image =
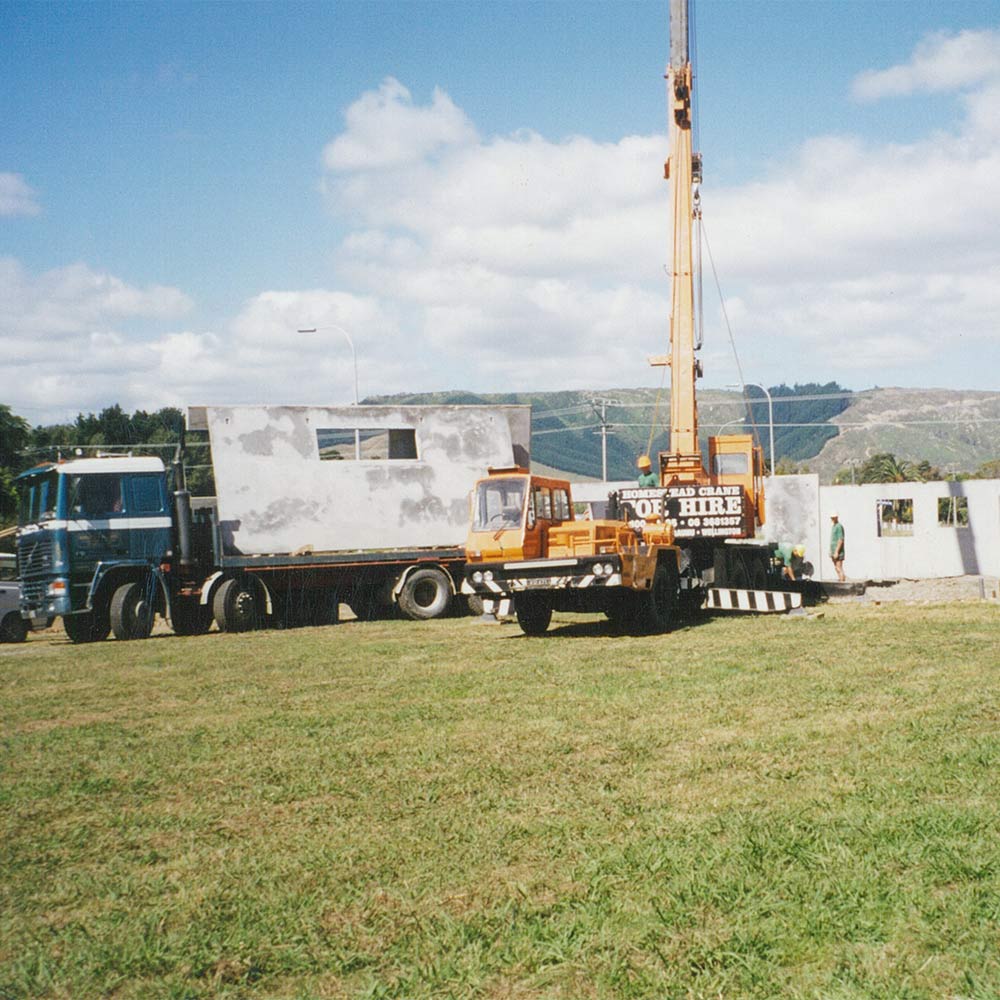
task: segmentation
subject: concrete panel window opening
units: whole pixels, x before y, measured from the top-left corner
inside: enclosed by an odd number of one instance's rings
[[[358,428],[317,428],[316,433],[319,456],[322,461],[344,461],[418,460],[415,428]]]
[[[938,524],[942,527],[968,529],[970,524],[969,517],[968,498],[961,496],[939,497],[937,502],[938,514]]]
[[[879,499],[876,504],[878,537],[907,537],[913,535],[913,498],[903,498],[901,499]]]

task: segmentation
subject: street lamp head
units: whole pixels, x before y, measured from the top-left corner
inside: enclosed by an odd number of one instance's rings
[[[336,331],[342,335],[347,342],[352,355],[354,382],[354,401],[356,406],[360,402],[358,372],[357,354],[354,342],[348,331],[338,324],[328,324],[324,327],[300,328],[296,329],[298,334],[314,334],[322,330],[330,329]]]

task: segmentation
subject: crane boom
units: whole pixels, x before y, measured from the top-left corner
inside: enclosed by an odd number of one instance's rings
[[[676,477],[685,481],[703,482],[706,478],[698,436],[696,381],[700,374],[700,366],[696,358],[694,303],[693,223],[696,212],[696,186],[700,181],[700,159],[692,150],[692,115],[693,71],[689,56],[688,0],[670,0],[670,63],[667,71],[669,120],[670,156],[665,166],[665,177],[671,182],[673,209],[673,227],[671,280],[670,355],[650,359],[653,365],[669,365],[671,372],[670,449],[661,455],[661,477],[666,481]]]

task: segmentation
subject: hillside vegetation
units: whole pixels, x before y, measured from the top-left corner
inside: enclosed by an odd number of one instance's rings
[[[653,454],[668,447],[669,390],[621,389],[543,393],[475,394],[464,392],[427,393],[372,397],[370,401],[403,404],[530,404],[532,408],[532,460],[540,465],[585,477],[602,476],[602,418],[608,423],[607,470],[609,479],[627,479],[634,474],[636,456],[648,452]],[[818,454],[826,441],[838,432],[831,421],[848,407],[850,394],[835,383],[790,386],[772,388],[776,457],[798,461]],[[707,436],[725,428],[726,433],[739,433],[754,429],[768,449],[768,407],[761,390],[748,386],[748,402],[737,392],[710,390],[700,391],[698,405],[703,448],[707,453]]]
[[[817,472],[822,482],[831,483],[839,470],[882,453],[893,453],[899,460],[916,464],[927,462],[946,475],[975,473],[981,466],[1000,457],[1000,393],[965,391],[879,388],[852,393],[835,383],[771,387],[777,470]],[[667,448],[666,422],[669,418],[669,390],[660,394],[654,389],[609,389],[588,391],[513,394],[427,393],[372,398],[372,402],[416,403],[529,403],[533,410],[532,459],[541,465],[582,477],[601,477],[600,399],[609,401],[604,410],[611,429],[607,439],[608,479],[632,478],[636,456],[648,450],[651,426],[655,426],[650,453]],[[755,429],[769,460],[768,405],[759,388],[748,386],[749,406],[738,392],[704,390],[699,393],[699,423],[703,436],[719,432],[732,433]]]

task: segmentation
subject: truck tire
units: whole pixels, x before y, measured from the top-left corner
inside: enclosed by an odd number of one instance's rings
[[[397,600],[398,605],[404,615],[413,620],[426,620],[441,617],[449,610],[453,596],[450,579],[444,571],[434,567],[427,567],[415,571],[407,577],[399,593]]]
[[[203,605],[196,599],[186,598],[177,598],[174,603],[172,609],[171,625],[175,634],[183,636],[200,635],[207,633],[211,626],[213,620],[212,609],[207,605]]]
[[[110,624],[116,639],[123,640],[146,639],[151,634],[155,615],[154,590],[156,582],[148,577],[141,581],[132,581],[121,585],[115,590],[110,607]]]
[[[110,634],[110,621],[106,611],[102,610],[92,610],[92,611],[63,616],[63,623],[66,634],[70,641],[77,644],[103,641]]]
[[[25,641],[28,633],[28,622],[21,617],[19,612],[13,611],[5,616],[0,624],[0,642],[19,643]]]
[[[652,585],[648,591],[638,594],[638,603],[636,624],[640,633],[651,634],[667,632],[673,625],[677,616],[678,590],[677,574],[668,570],[665,566],[659,565],[654,573]]]
[[[220,585],[214,596],[213,603],[213,613],[220,631],[238,633],[260,628],[262,618],[260,594],[257,586],[251,581],[228,579]]]
[[[544,634],[548,628],[552,618],[552,606],[542,595],[527,593],[521,593],[515,599],[515,613],[519,625],[525,635],[532,636]]]
[[[631,623],[637,612],[634,595],[627,591],[616,591],[608,595],[609,602],[604,610],[612,631],[618,633],[628,633]]]

